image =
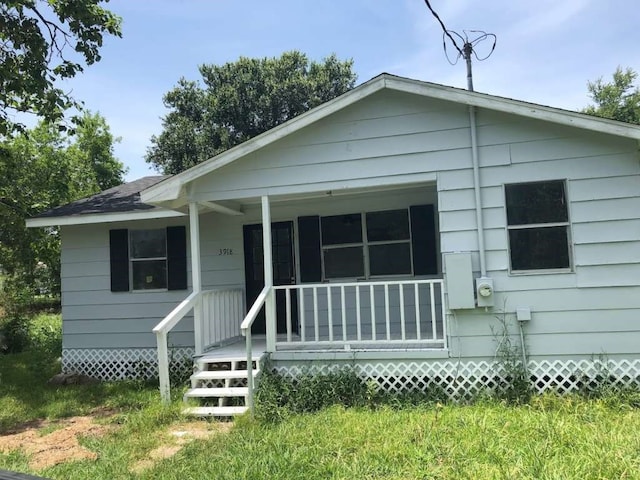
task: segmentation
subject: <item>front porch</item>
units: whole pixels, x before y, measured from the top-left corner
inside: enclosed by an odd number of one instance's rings
[[[307,193],[302,201],[296,196],[278,197],[275,201],[275,222],[272,218],[274,200],[267,196],[260,197],[257,211],[255,199],[236,204],[233,208],[209,202],[189,203],[191,255],[193,292],[153,329],[157,336],[160,379],[163,398],[168,399],[168,376],[163,373],[167,353],[166,340],[168,332],[186,315],[193,311],[195,356],[234,342],[244,334],[247,362],[254,358],[252,333],[264,335],[264,351],[272,355],[302,353],[308,356],[355,352],[411,351],[418,352],[446,352],[448,347],[443,283],[441,279],[437,249],[436,185],[430,182],[341,193],[340,198],[321,192],[316,197]],[[232,216],[244,235],[244,288],[202,288],[201,214],[215,209],[221,221]],[[248,375],[248,389],[252,390],[252,376]],[[218,255],[224,255],[227,249],[220,249]],[[258,211],[260,223],[254,222]],[[240,217],[248,210],[247,218]]]

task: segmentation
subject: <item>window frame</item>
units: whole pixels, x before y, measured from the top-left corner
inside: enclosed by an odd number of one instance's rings
[[[536,180],[532,181],[507,183],[503,184],[504,209],[506,230],[506,241],[509,260],[509,273],[515,275],[532,275],[562,273],[573,273],[574,269],[570,208],[568,190],[568,183],[566,179],[548,179],[546,180]],[[538,223],[509,225],[507,198],[507,187],[521,185],[551,183],[554,182],[562,182],[563,186],[564,201],[566,210],[566,221],[557,222]],[[544,268],[524,269],[514,269],[511,247],[511,237],[510,232],[517,230],[530,230],[544,228],[556,228],[559,227],[564,227],[566,232],[568,265],[567,267]]]
[[[321,267],[322,282],[342,282],[346,280],[363,280],[387,278],[395,278],[414,277],[414,269],[413,238],[411,224],[411,216],[410,207],[405,208],[392,208],[380,210],[353,212],[341,214],[320,216],[319,228]],[[409,263],[410,271],[406,273],[375,275],[371,274],[370,256],[369,247],[380,245],[390,245],[392,244],[407,244],[409,248]],[[406,211],[407,222],[408,226],[408,239],[388,240],[369,241],[367,231],[367,214],[391,211]],[[341,215],[360,215],[360,220],[362,233],[360,242],[337,244],[324,245],[322,238],[322,219],[326,217],[338,216]],[[362,248],[363,268],[363,276],[337,277],[326,277],[325,251],[329,250],[350,247],[358,247]]]
[[[168,255],[169,246],[168,243],[168,236],[166,228],[146,228],[142,229],[128,229],[128,246],[129,252],[128,256],[130,292],[135,293],[144,293],[163,292],[168,291],[169,284],[168,275],[169,268]],[[165,269],[164,282],[164,286],[160,287],[145,289],[135,288],[133,269],[134,263],[141,262],[148,262],[150,261],[164,261]],[[133,232],[142,232],[143,231],[164,231],[164,247],[165,255],[162,257],[145,257],[137,258],[133,256]]]

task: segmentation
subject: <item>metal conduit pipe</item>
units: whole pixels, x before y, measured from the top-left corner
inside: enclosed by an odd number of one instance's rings
[[[481,277],[486,277],[486,260],[484,238],[484,229],[482,211],[479,168],[479,161],[477,139],[477,130],[475,108],[474,106],[469,106],[470,129],[474,188],[478,244],[479,250]]]

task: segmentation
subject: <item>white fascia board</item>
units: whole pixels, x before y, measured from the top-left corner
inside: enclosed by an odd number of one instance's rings
[[[294,118],[274,128],[185,171],[170,178],[141,192],[141,202],[146,203],[151,203],[177,199],[183,190],[183,186],[200,177],[231,163],[236,160],[310,125],[384,88],[384,76],[379,76],[340,96]]]
[[[181,212],[170,210],[155,210],[153,211],[129,212],[102,214],[94,214],[53,217],[34,218],[26,220],[26,227],[31,228],[57,226],[78,225],[140,220],[181,217],[186,215]]]
[[[385,82],[388,88],[395,90],[458,103],[517,115],[568,126],[605,133],[640,140],[640,127],[638,126],[599,117],[511,99],[434,84],[429,84],[413,80],[388,77]]]

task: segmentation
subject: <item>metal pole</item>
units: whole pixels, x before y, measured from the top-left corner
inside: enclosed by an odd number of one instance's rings
[[[472,67],[471,56],[473,48],[472,43],[466,42],[463,47],[464,57],[466,61],[467,71],[467,85],[469,91],[474,91],[472,73]]]

